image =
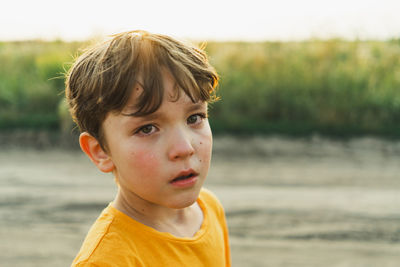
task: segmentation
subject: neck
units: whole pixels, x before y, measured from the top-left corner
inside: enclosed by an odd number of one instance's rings
[[[170,208],[147,202],[136,195],[132,195],[127,192],[125,192],[119,188],[117,195],[113,203],[114,208],[115,208],[137,221],[154,229],[161,232],[168,232],[176,236],[183,237],[191,237],[198,231],[202,223],[203,217],[202,211],[196,202],[186,208],[178,209]]]
[[[114,207],[123,212],[134,219],[139,221],[146,220],[153,221],[166,220],[180,216],[184,209],[174,209],[161,206],[148,202],[142,199],[136,195],[132,195],[123,191],[120,187],[117,194],[114,200]]]

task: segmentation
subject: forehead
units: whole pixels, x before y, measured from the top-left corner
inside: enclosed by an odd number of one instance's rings
[[[158,91],[157,88],[147,88],[143,85],[144,83],[143,78],[139,77],[137,81],[134,85],[126,105],[125,106],[121,113],[133,115],[142,107],[148,105],[156,105],[155,101],[159,100],[160,102],[158,106],[145,114],[138,114],[139,116],[153,113],[159,109],[163,104],[165,102],[173,102],[182,105],[190,105],[197,104],[205,102],[200,100],[195,102],[190,99],[182,89],[178,86],[176,81],[171,72],[164,67],[161,72],[161,80],[162,84]],[[151,94],[147,94],[148,98],[144,97],[145,90],[153,90],[155,94],[159,95],[151,97]],[[146,100],[151,103],[145,103]]]

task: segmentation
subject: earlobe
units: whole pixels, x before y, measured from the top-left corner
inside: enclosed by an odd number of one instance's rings
[[[82,150],[90,159],[97,167],[100,171],[105,172],[110,172],[114,170],[114,165],[112,160],[110,156],[103,150],[98,141],[98,140],[88,133],[84,132],[80,134],[79,140],[80,146]]]

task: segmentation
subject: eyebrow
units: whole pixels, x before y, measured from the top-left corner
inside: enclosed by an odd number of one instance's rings
[[[187,108],[187,112],[192,112],[196,110],[201,110],[199,109],[207,108],[207,106],[206,102],[196,102],[198,103],[194,103]]]
[[[149,114],[143,115],[135,115],[135,112],[129,113],[120,113],[124,116],[138,118],[140,118],[148,120],[152,120],[158,118],[163,117],[163,113],[158,110],[157,110],[154,112]],[[191,113],[189,112],[194,112],[194,111],[206,108],[207,106],[206,102],[202,102],[192,103],[192,101],[190,105],[187,105],[186,112]]]
[[[140,115],[136,115],[135,112],[129,113],[120,113],[124,116],[128,117],[141,119],[146,120],[153,120],[163,115],[161,114],[158,110],[154,112],[149,114]]]

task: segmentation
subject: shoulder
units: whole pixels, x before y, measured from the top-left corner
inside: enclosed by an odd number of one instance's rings
[[[125,266],[121,261],[126,257],[126,253],[128,248],[124,245],[125,241],[123,230],[125,228],[121,224],[117,213],[113,212],[113,208],[109,205],[101,214],[90,229],[83,243],[81,248],[72,265],[73,266]],[[134,262],[134,256],[129,259]],[[118,251],[115,247],[119,247]]]
[[[93,263],[85,261],[81,262],[80,262],[76,264],[71,265],[74,267],[92,267],[107,266],[101,263]]]
[[[200,193],[199,198],[204,203],[207,208],[212,209],[217,211],[218,215],[224,215],[224,210],[222,205],[220,201],[216,195],[211,191],[203,187]]]
[[[136,258],[132,259],[132,258],[128,261],[127,261],[123,258],[115,258],[111,261],[108,256],[104,255],[102,258],[96,259],[89,259],[75,263],[73,263],[71,267],[114,267],[118,266],[129,267],[136,267],[145,266],[143,262]]]
[[[73,263],[71,267],[113,267],[117,266],[130,267],[136,267],[145,266],[143,262],[142,262],[136,258],[127,262],[122,259],[115,259],[111,261],[109,259],[108,260],[106,255],[101,259],[94,260],[92,259],[88,259],[84,261],[81,261],[77,263]]]
[[[220,203],[220,202],[217,197],[213,192],[206,188],[202,188],[200,192],[200,193],[199,197],[204,200],[207,201],[211,202],[215,202]]]

